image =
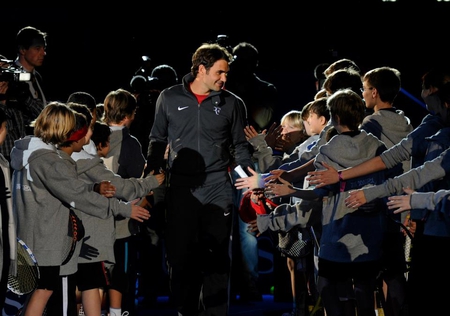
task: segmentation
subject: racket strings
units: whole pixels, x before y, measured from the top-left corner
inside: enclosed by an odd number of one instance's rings
[[[27,294],[31,292],[36,288],[39,277],[39,269],[36,262],[33,260],[32,255],[22,245],[18,245],[17,254],[17,273],[15,276],[10,274],[8,276],[8,288],[16,294],[20,295]]]

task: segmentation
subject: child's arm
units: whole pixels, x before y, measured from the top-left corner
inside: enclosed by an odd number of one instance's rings
[[[270,182],[266,184],[266,193],[270,193],[276,196],[276,197],[281,196],[292,196],[300,198],[306,200],[313,200],[319,197],[314,191],[315,190],[297,188],[293,186],[285,180],[279,177],[281,184]]]
[[[131,214],[130,218],[134,219],[140,222],[143,222],[144,220],[148,220],[150,217],[151,216],[148,210],[138,205],[135,204],[141,201],[139,200],[141,199],[136,199],[130,202],[131,206]]]
[[[94,185],[94,191],[106,197],[110,198],[115,196],[116,192],[116,187],[109,181],[101,181],[101,182]]]
[[[436,211],[448,213],[448,207],[444,205],[439,206],[440,203],[446,200],[449,200],[450,196],[450,190],[440,190],[436,192],[416,192],[410,189],[403,189],[407,195],[394,196],[388,197],[389,201],[387,204],[389,209],[394,209],[394,213],[398,213],[406,211],[410,209],[422,209],[424,208],[432,211]]]
[[[405,195],[392,196],[388,197],[388,201],[387,203],[388,209],[394,209],[393,213],[395,214],[410,210],[411,208],[411,196],[415,191],[412,190],[408,188],[405,188],[404,191],[407,194]]]

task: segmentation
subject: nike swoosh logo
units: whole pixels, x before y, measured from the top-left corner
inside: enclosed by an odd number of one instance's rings
[[[179,105],[178,110],[180,111],[188,108],[190,106],[180,107]]]
[[[232,212],[226,213],[224,211],[224,216],[229,216],[231,213]]]

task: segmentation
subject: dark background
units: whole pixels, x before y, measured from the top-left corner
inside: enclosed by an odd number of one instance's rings
[[[98,102],[102,102],[107,93],[120,87],[127,88],[134,73],[141,65],[141,55],[149,55],[154,66],[164,63],[171,65],[176,69],[180,78],[189,71],[191,55],[201,43],[215,41],[218,34],[227,34],[233,46],[242,41],[248,41],[256,46],[260,53],[260,62],[257,74],[262,78],[275,84],[280,94],[280,103],[276,119],[289,110],[303,107],[315,94],[313,71],[317,63],[334,61],[340,58],[350,58],[356,61],[363,72],[379,66],[389,66],[397,68],[402,74],[402,88],[420,101],[421,77],[425,71],[447,61],[450,2],[400,0],[396,2],[383,2],[379,0],[354,1],[274,2],[264,3],[260,1],[254,6],[237,2],[186,2],[180,5],[169,1],[162,3],[122,1],[117,5],[97,5],[96,9],[85,4],[71,7],[1,7],[0,23],[2,36],[0,43],[0,53],[13,60],[16,54],[14,41],[17,30],[30,24],[47,33],[47,55],[43,66],[39,68],[47,87],[46,94],[50,100],[65,101],[70,93],[77,91],[85,91],[93,94]],[[420,105],[401,93],[396,101],[396,106],[404,110],[416,126],[426,112]]]

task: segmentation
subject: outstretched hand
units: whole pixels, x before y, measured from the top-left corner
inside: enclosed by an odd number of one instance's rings
[[[351,208],[358,208],[363,205],[367,202],[364,192],[364,190],[360,189],[352,191],[349,191],[349,196],[345,199],[345,203],[346,207]]]
[[[255,128],[253,126],[249,125],[249,126],[244,127],[244,131],[247,141],[259,135],[259,134]],[[265,130],[260,134],[265,134],[266,130]]]
[[[397,214],[411,209],[411,194],[415,192],[415,191],[409,188],[404,188],[403,190],[406,194],[407,195],[392,196],[388,197],[388,201],[387,203],[388,209],[392,209],[394,214]]]
[[[99,183],[98,188],[98,193],[108,198],[114,197],[116,192],[116,187],[109,181],[103,181]]]
[[[308,172],[307,180],[308,180],[310,185],[315,185],[317,189],[318,188],[339,182],[339,178],[338,171],[333,167],[329,165],[325,162],[321,162],[321,163],[325,169],[326,170],[312,171]]]
[[[278,140],[276,145],[276,149],[284,152],[289,153],[293,151],[297,146],[299,144],[306,140],[307,137],[310,137],[305,134],[303,130],[296,130],[285,134],[281,136]]]
[[[131,209],[131,214],[130,218],[137,220],[139,222],[144,222],[142,221],[147,220],[150,218],[150,214],[148,210],[138,205],[136,205],[139,201],[140,203],[140,199],[136,199],[132,201],[130,201],[130,202],[132,210]]]
[[[248,177],[243,178],[239,178],[235,181],[235,185],[236,189],[254,189],[259,187],[259,184],[260,174],[258,173],[250,167],[248,167],[248,170],[252,175]]]
[[[274,122],[269,128],[269,129],[266,134],[265,139],[267,145],[273,149],[275,149],[280,146],[279,140],[281,139],[282,126],[280,124],[278,127],[276,122]]]
[[[265,193],[272,195],[275,197],[286,196],[290,196],[291,194],[295,192],[295,190],[290,183],[285,180],[281,178],[277,179],[282,183],[268,182],[265,185]]]
[[[278,179],[282,177],[282,175],[286,173],[284,170],[278,169],[274,169],[276,170],[271,170],[269,175],[265,178],[265,182],[272,182],[279,181]]]
[[[154,175],[155,170],[152,170],[147,176],[147,177],[152,176],[154,176],[158,182],[159,186],[160,185],[164,182],[165,178],[165,172],[161,169],[158,174]]]

